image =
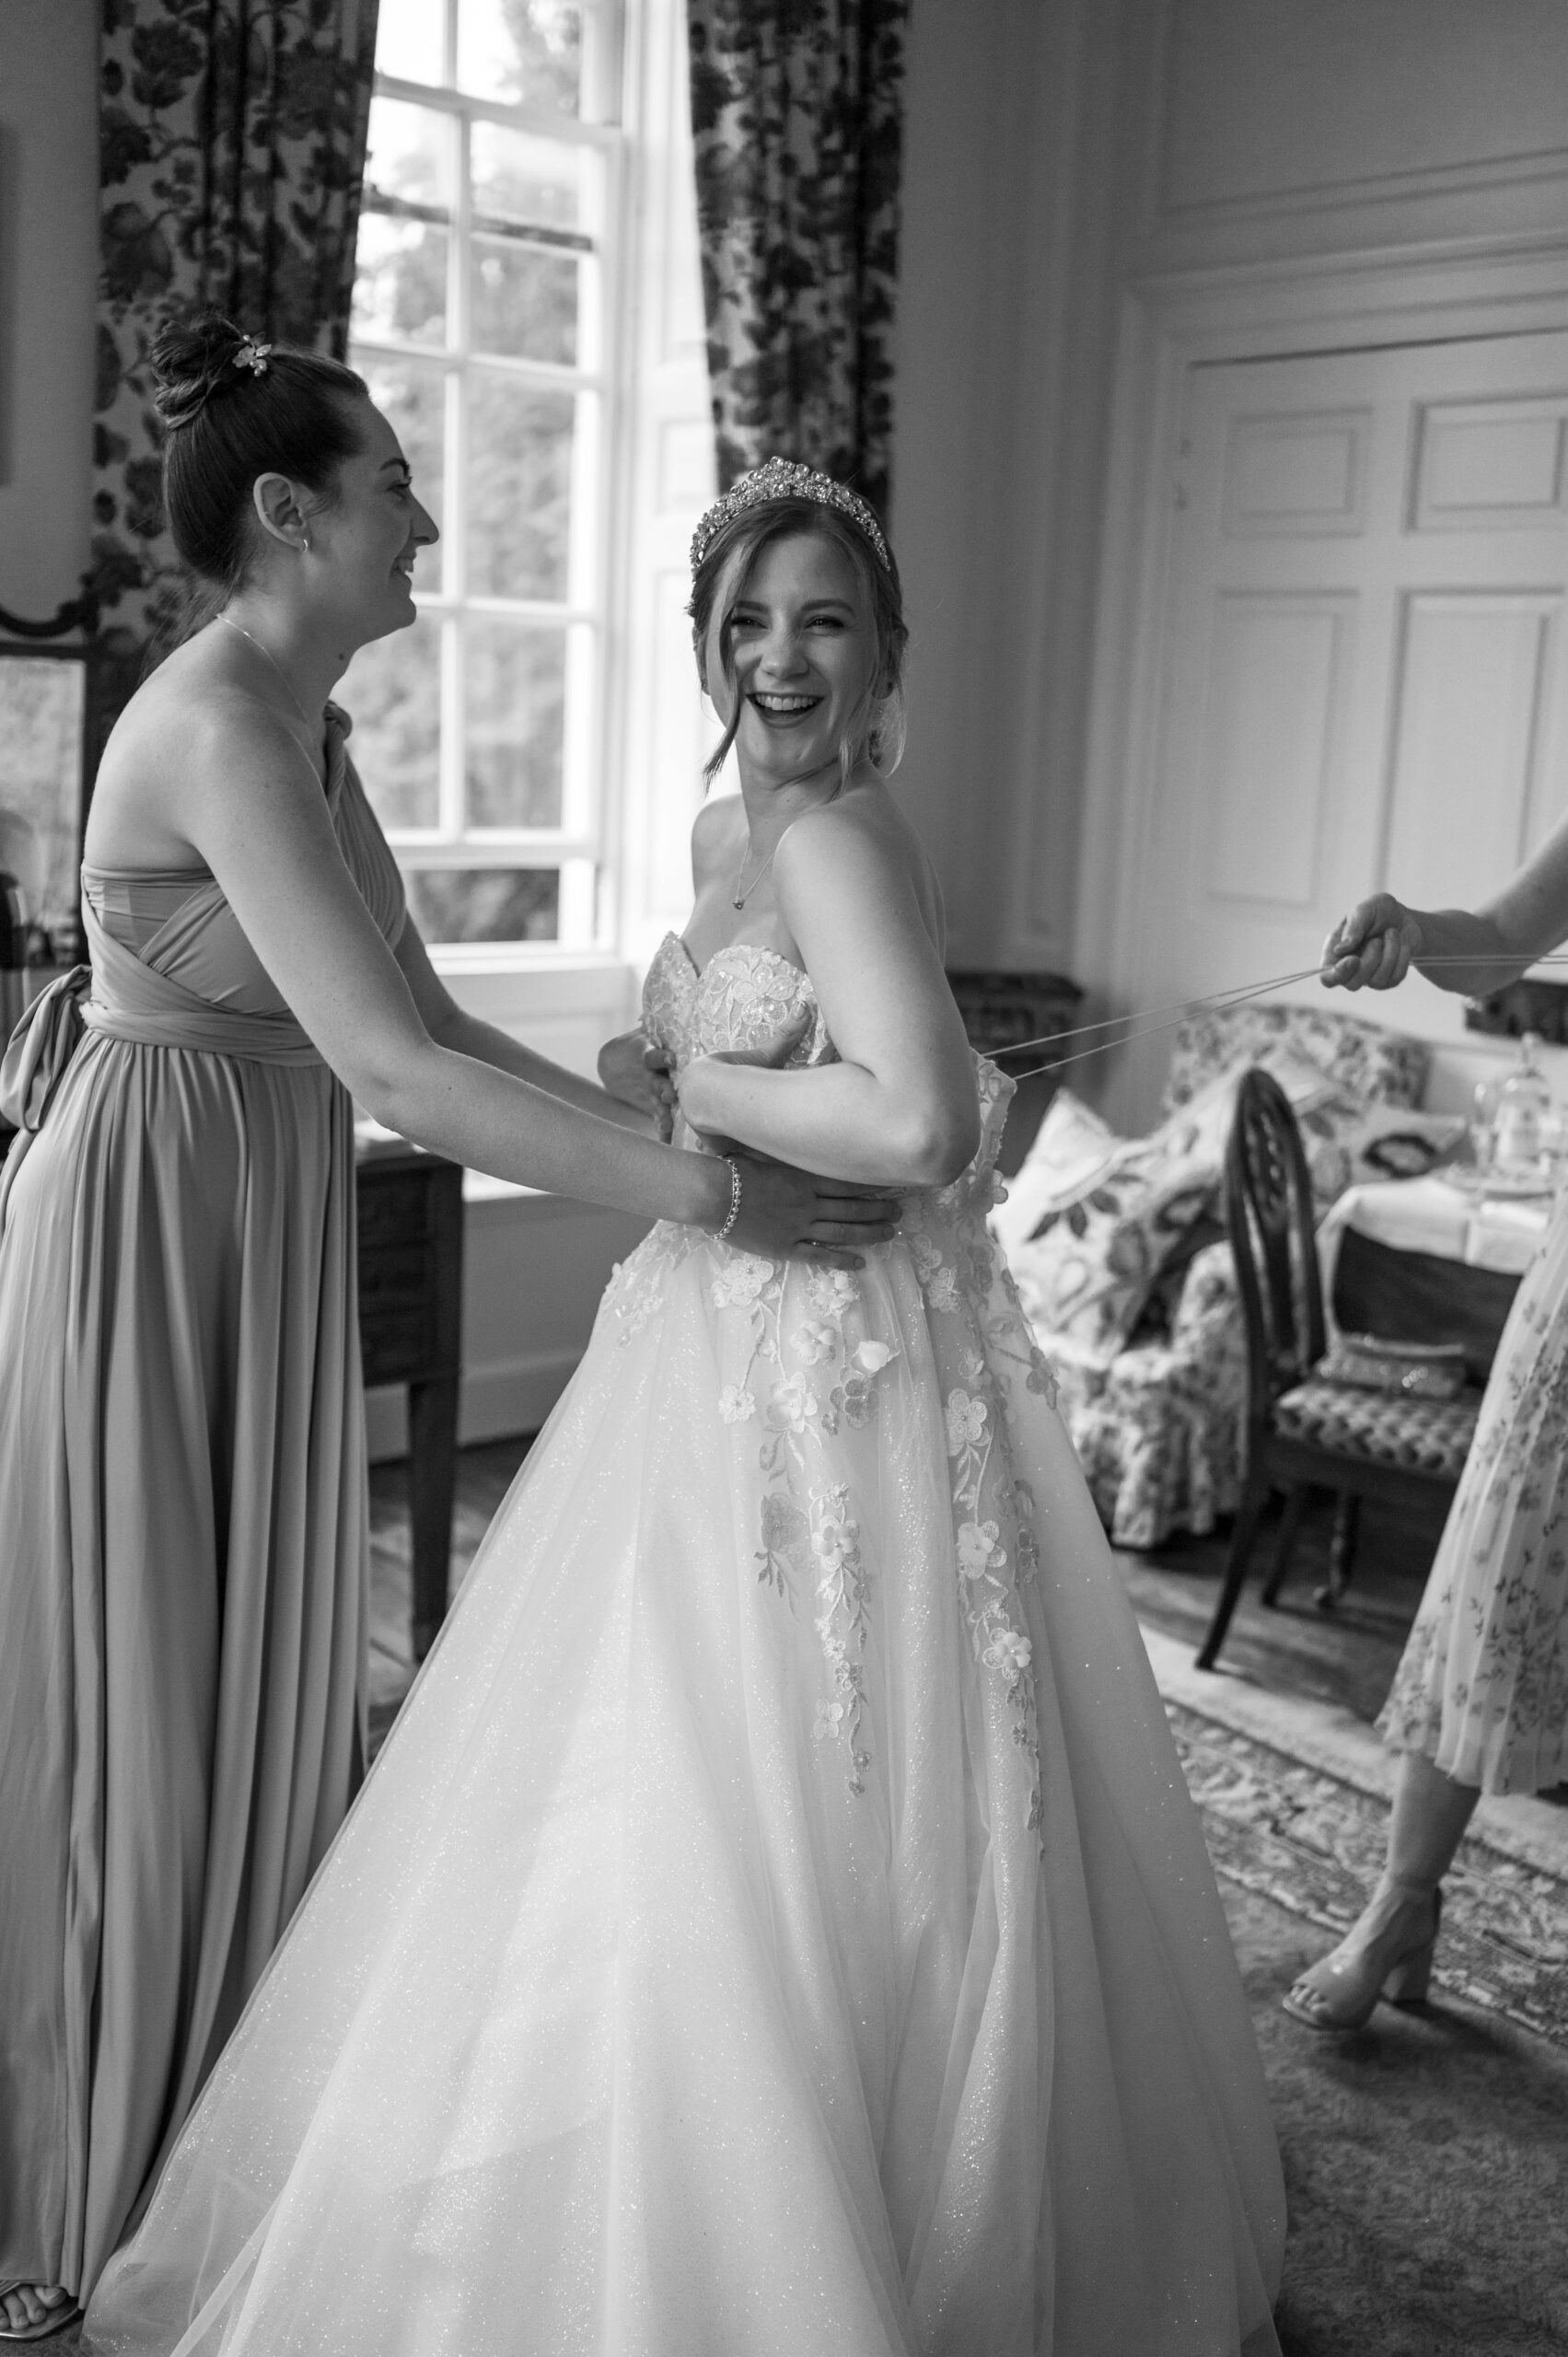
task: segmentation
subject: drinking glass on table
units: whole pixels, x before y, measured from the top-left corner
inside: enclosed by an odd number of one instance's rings
[[[1499,1092],[1496,1082],[1483,1081],[1477,1084],[1473,1091],[1471,1114],[1469,1124],[1469,1135],[1474,1167],[1478,1175],[1484,1178],[1493,1167]]]

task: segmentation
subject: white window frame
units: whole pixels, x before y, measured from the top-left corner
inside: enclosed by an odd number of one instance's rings
[[[701,701],[683,633],[687,542],[715,486],[706,357],[692,245],[695,212],[687,86],[685,0],[608,0],[598,14],[619,87],[597,92],[610,122],[585,127],[611,146],[601,243],[603,345],[593,377],[601,386],[596,552],[601,620],[592,739],[596,824],[581,837],[597,879],[592,921],[576,941],[436,945],[431,958],[464,1007],[571,1067],[591,1075],[599,1041],[634,1020],[641,974],[663,930],[682,924],[691,902],[686,836],[703,791],[700,769],[717,726]],[[429,103],[426,87],[378,75],[377,91],[419,104]],[[429,358],[430,349],[366,339],[355,349]],[[478,110],[528,129],[540,128],[541,115],[480,106]],[[430,0],[448,12],[447,75],[455,82],[450,41],[454,0]],[[445,864],[472,865],[465,846]],[[551,114],[547,129],[559,135],[563,119]],[[410,850],[430,840],[410,830]]]
[[[560,877],[558,932],[555,941],[440,944],[432,947],[436,965],[452,975],[572,960],[605,949],[598,885],[605,853],[606,774],[611,738],[610,580],[624,387],[621,332],[627,134],[622,122],[623,0],[583,0],[579,115],[484,99],[457,87],[458,0],[428,0],[443,16],[443,86],[412,82],[377,71],[373,94],[453,119],[460,145],[449,233],[447,337],[440,346],[355,334],[350,360],[415,361],[442,369],[445,393],[442,587],[414,587],[419,611],[444,620],[490,616],[560,626],[567,643],[561,822],[557,827],[472,828],[464,826],[467,737],[459,634],[443,632],[440,757],[436,828],[388,828],[399,861],[418,870],[556,867]],[[593,241],[585,266],[599,274],[598,299],[584,306],[588,333],[575,366],[474,351],[470,328],[471,203],[466,157],[473,123],[487,122],[552,142],[592,147],[602,158],[602,208],[587,227]],[[582,395],[574,436],[566,601],[469,595],[466,579],[466,384],[476,372],[514,377],[519,386]]]

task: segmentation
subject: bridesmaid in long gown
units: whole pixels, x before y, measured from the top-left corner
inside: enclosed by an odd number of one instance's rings
[[[355,1320],[351,1087],[370,1110],[414,1138],[499,1175],[848,1264],[850,1241],[889,1234],[889,1204],[854,1188],[735,1158],[727,1166],[658,1143],[652,1080],[633,1110],[459,1013],[433,974],[326,695],[356,645],[410,623],[414,554],[436,537],[391,430],[351,371],[314,355],[258,348],[220,320],[168,334],[158,354],[175,542],[222,608],[135,695],[106,749],[89,823],[82,886],[92,960],[36,1006],[6,1058],[4,1109],[22,1125],[0,1192],[0,2280],[6,2338],[57,2330],[116,2246],[343,1817],[361,1772],[367,1557],[364,1433]]]
[[[1289,2013],[1318,2030],[1359,2028],[1382,1997],[1413,2003],[1424,1995],[1441,1919],[1441,1885],[1481,1794],[1536,1793],[1568,1781],[1568,1550],[1562,1535],[1568,1504],[1568,1191],[1562,1192],[1550,1228],[1516,1295],[1490,1376],[1471,1450],[1378,1729],[1398,1758],[1384,1870],[1361,1915],[1340,1944],[1299,1978],[1283,2001]],[[1390,989],[1432,958],[1431,981],[1469,996],[1493,993],[1568,936],[1568,823],[1562,825],[1493,900],[1478,911],[1413,911],[1384,892],[1360,904],[1336,926],[1324,947],[1325,980],[1332,987]]]
[[[1281,2179],[1246,2004],[1201,1835],[1131,1610],[986,1216],[1010,1083],[970,1051],[944,976],[935,878],[881,777],[896,752],[901,626],[893,562],[873,512],[830,479],[776,461],[740,482],[699,529],[694,611],[714,699],[734,734],[743,788],[698,820],[694,911],[649,969],[644,1021],[673,1062],[685,1120],[852,1174],[892,1168],[912,1190],[899,1236],[856,1271],[801,1269],[664,1222],[617,1273],[579,1372],[521,1474],[363,1795],[177,2147],[144,2224],[101,2279],[83,2345],[128,2357],[1278,2357],[1270,2315],[1283,2226]]]

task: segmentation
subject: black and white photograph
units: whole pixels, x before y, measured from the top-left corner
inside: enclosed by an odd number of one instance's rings
[[[1568,2357],[1568,0],[0,0],[0,2345],[122,2357]]]

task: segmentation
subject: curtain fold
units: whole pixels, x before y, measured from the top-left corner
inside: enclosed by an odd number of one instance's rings
[[[690,59],[702,271],[721,489],[770,454],[801,459],[854,484],[883,514],[889,500],[892,411],[890,338],[897,280],[904,42],[909,0],[689,0]]]
[[[95,401],[92,581],[105,610],[111,653],[133,654],[171,626],[184,600],[184,581],[162,514],[158,433],[145,353],[161,326],[174,314],[215,304],[253,335],[345,352],[379,0],[103,0],[100,64],[100,257]]]

